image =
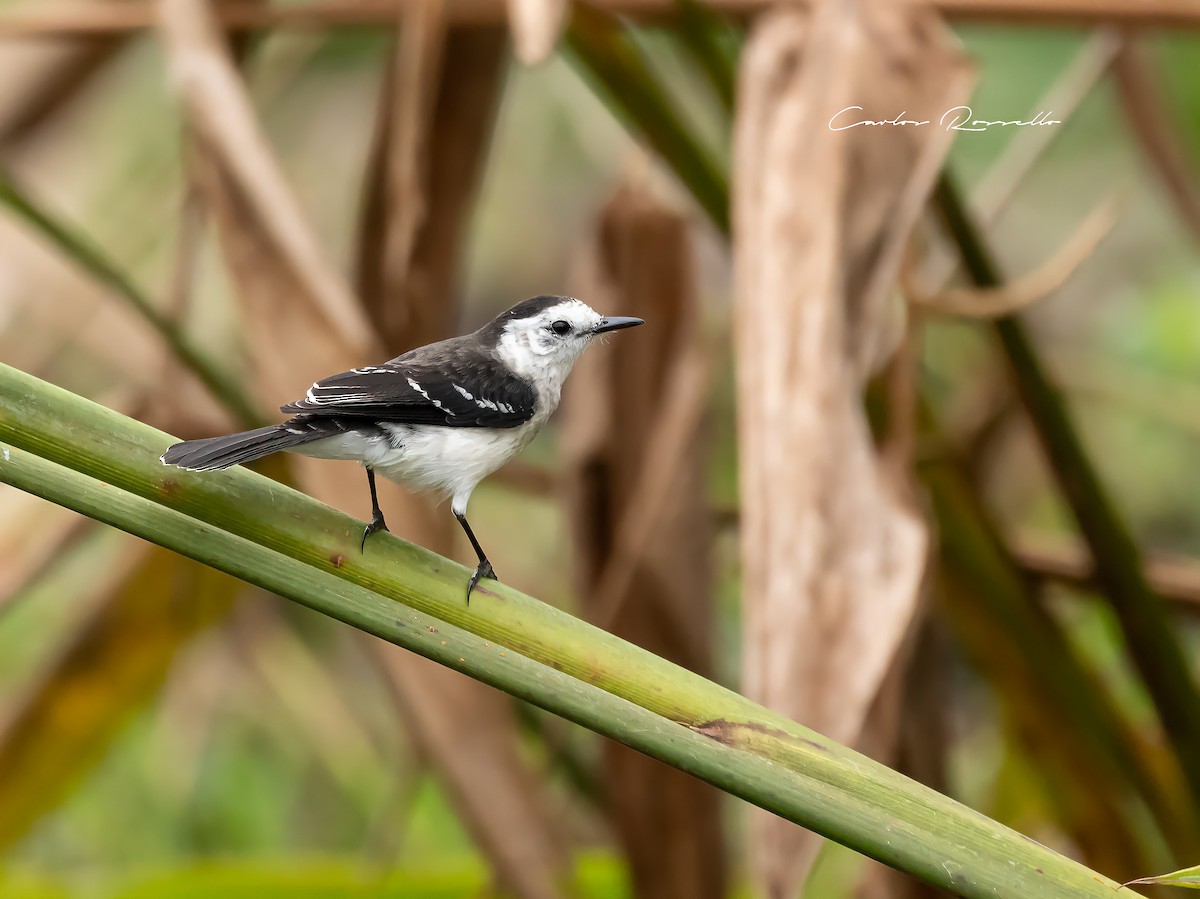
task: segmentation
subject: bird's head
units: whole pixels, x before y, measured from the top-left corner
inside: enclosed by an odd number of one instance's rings
[[[500,358],[518,374],[536,381],[563,381],[580,355],[597,335],[642,324],[640,318],[603,316],[578,299],[559,296],[539,296],[519,303],[496,318],[482,330],[493,343]]]

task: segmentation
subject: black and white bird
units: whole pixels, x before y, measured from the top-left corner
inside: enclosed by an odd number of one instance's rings
[[[182,442],[171,447],[160,457],[163,463],[194,471],[222,469],[285,450],[325,459],[358,461],[365,467],[372,500],[372,519],[363,532],[362,549],[372,532],[388,530],[376,495],[375,472],[419,491],[435,491],[451,499],[451,508],[477,555],[478,564],[467,585],[467,600],[480,579],[497,577],[466,518],[467,503],[477,484],[524,449],[558,406],[562,385],[582,352],[598,334],[643,324],[640,318],[602,316],[580,300],[561,296],[540,296],[520,302],[476,332],[417,348],[385,363],[354,369],[314,383],[304,398],[280,408],[293,417],[280,424],[226,436]]]

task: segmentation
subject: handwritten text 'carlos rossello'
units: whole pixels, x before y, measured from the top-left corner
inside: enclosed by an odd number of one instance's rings
[[[938,121],[938,125],[948,131],[983,132],[992,128],[1011,127],[1031,127],[1063,124],[1060,120],[1051,119],[1052,112],[1040,112],[1030,120],[988,120],[975,118],[972,109],[967,106],[957,106],[945,111]],[[858,127],[880,126],[911,127],[929,126],[932,121],[903,118],[909,114],[903,111],[891,119],[870,119],[862,117],[863,108],[859,106],[849,106],[835,113],[829,120],[828,127],[830,131],[842,131]]]

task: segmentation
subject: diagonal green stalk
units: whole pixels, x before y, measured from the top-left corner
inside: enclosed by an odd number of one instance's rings
[[[727,116],[733,114],[736,95],[735,73],[738,50],[736,34],[725,19],[699,0],[678,0],[679,23],[678,28],[684,46],[711,87]]]
[[[461,598],[467,569],[387,535],[378,535],[363,556],[356,549],[360,523],[247,470],[190,474],[163,467],[156,458],[171,439],[167,435],[0,364],[0,480],[142,536],[434,659],[623,742],[881,861],[966,897],[1108,897],[1117,884],[907,778],[697,675],[502,585],[487,585],[468,609]]]
[[[566,44],[572,60],[581,68],[596,91],[602,94],[610,107],[633,133],[647,141],[674,172],[721,231],[727,234],[730,228],[727,178],[721,167],[678,114],[678,104],[672,102],[627,29],[608,14],[579,2],[575,7],[566,35]]]
[[[222,403],[241,425],[254,428],[265,422],[235,379],[191,340],[182,328],[155,305],[104,253],[83,234],[51,215],[24,192],[5,171],[0,170],[0,202],[40,233],[89,274],[127,301],[134,311],[157,332],[178,360],[198,378],[218,401]]]
[[[1032,423],[1044,453],[1090,549],[1098,581],[1122,625],[1128,650],[1152,697],[1190,787],[1194,803],[1200,800],[1200,696],[1187,658],[1172,626],[1165,602],[1149,587],[1137,546],[1098,475],[1075,428],[1061,393],[1050,379],[1021,321],[1012,315],[995,320],[994,327],[1013,382]],[[944,173],[936,188],[935,201],[974,285],[989,288],[1002,285],[999,268],[974,226],[950,176]]]

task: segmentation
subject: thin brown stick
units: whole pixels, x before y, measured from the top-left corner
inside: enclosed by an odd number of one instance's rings
[[[1200,28],[1200,5],[1184,0],[986,0],[930,0],[941,14],[957,20],[1003,22],[1037,26],[1114,24],[1125,27]],[[393,24],[399,10],[420,0],[320,0],[300,5],[264,5],[247,0],[223,4],[218,17],[223,28],[238,30],[273,28],[320,28],[351,25],[372,26]],[[38,6],[0,18],[0,38],[44,38],[101,36],[154,27],[155,4],[115,4],[110,7],[66,0]],[[591,0],[592,4],[608,12],[643,21],[666,21],[678,15],[676,0]],[[507,12],[504,0],[458,0],[447,5],[448,25],[498,24],[506,20]],[[706,0],[715,11],[737,18],[748,18],[772,6],[771,0]]]
[[[386,304],[409,284],[417,239],[428,214],[427,176],[430,130],[442,74],[442,59],[446,37],[443,0],[429,0],[422,6],[405,10],[397,37],[397,52],[393,55],[392,91],[396,106],[388,118],[392,131],[388,145],[391,150],[384,186],[388,216],[384,223],[381,296],[371,299]]]
[[[674,361],[664,396],[672,398],[646,444],[645,456],[632,493],[638,500],[630,504],[617,529],[617,546],[602,571],[595,590],[594,619],[602,628],[610,629],[631,593],[630,585],[647,549],[653,545],[653,531],[667,505],[678,460],[686,454],[701,424],[708,401],[714,351],[697,338]]]
[[[167,284],[164,306],[167,315],[178,323],[186,314],[190,305],[199,257],[203,242],[207,217],[202,195],[193,175],[188,171],[184,195],[179,208],[179,229],[176,244],[174,261]]]
[[[1083,546],[1077,543],[1055,545],[1026,539],[1018,539],[1013,548],[1014,555],[1025,569],[1038,577],[1055,580],[1074,587],[1091,590],[1096,589],[1093,565]],[[1148,577],[1155,591],[1179,610],[1200,615],[1200,561],[1186,558],[1158,556],[1147,560],[1146,567]]]
[[[1080,543],[1061,543],[1051,544],[1030,538],[1019,537],[1012,542],[1011,551],[1024,569],[1039,578],[1055,580],[1071,586],[1090,590],[1096,589],[1092,564]],[[1176,607],[1177,611],[1200,615],[1200,559],[1157,554],[1147,559],[1147,576],[1155,592]],[[740,511],[732,505],[713,509],[714,520],[723,528],[737,528],[740,524]]]
[[[902,273],[905,294],[908,299],[936,313],[979,318],[994,318],[1015,313],[1059,289],[1092,254],[1117,223],[1119,206],[1118,193],[1109,195],[1096,206],[1072,235],[1047,262],[1022,277],[995,288],[948,288],[938,292],[927,292]]]

